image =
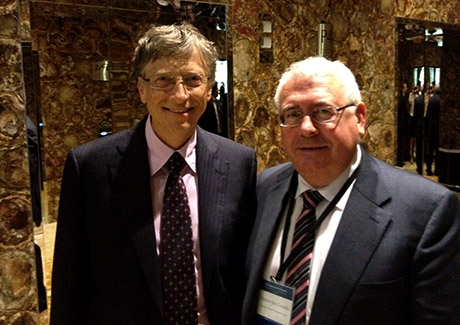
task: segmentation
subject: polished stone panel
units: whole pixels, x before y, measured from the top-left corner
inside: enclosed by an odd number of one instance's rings
[[[109,50],[107,36],[106,12],[104,7],[96,7],[59,5],[47,3],[31,2],[31,29],[33,41],[33,50],[37,52],[40,72],[39,83],[40,110],[43,124],[43,146],[44,180],[49,191],[48,211],[53,220],[57,214],[57,210],[60,187],[60,180],[66,155],[70,148],[99,137],[99,133],[105,123],[111,119],[111,98],[109,81],[100,79],[96,74],[97,65],[107,59]]]
[[[67,153],[71,148],[97,138],[104,132],[114,133],[132,126],[146,114],[147,110],[141,103],[137,91],[137,79],[132,76],[132,56],[138,39],[152,24],[175,23],[183,13],[177,8],[169,7],[161,7],[154,1],[119,1],[107,2],[96,0],[88,1],[30,1],[30,31],[32,39],[32,53],[37,56],[39,74],[34,75],[39,86],[32,91],[26,84],[26,89],[39,102],[37,110],[43,124],[43,142],[42,155],[47,195],[47,220],[56,221],[62,172]],[[207,34],[220,48],[219,57],[226,57],[227,46],[225,32],[214,31]],[[204,19],[196,19],[196,25],[200,29],[209,22]],[[34,71],[32,67],[26,71]]]
[[[228,93],[233,109],[229,109],[230,137],[255,148],[258,154],[259,170],[287,161],[280,144],[280,133],[273,98],[278,79],[289,64],[317,53],[317,31],[319,22],[327,21],[333,26],[333,58],[343,60],[355,73],[369,111],[367,133],[362,142],[373,153],[389,163],[393,163],[396,143],[396,92],[395,88],[396,68],[395,50],[397,17],[424,19],[434,18],[443,23],[456,23],[458,19],[446,11],[439,1],[429,1],[420,9],[420,4],[413,1],[345,1],[332,5],[326,0],[311,2],[300,1],[262,0],[255,1],[218,1],[228,5],[229,39],[233,47],[225,46],[225,40],[218,37],[219,48],[227,48],[230,67],[232,64],[234,92]],[[131,79],[131,58],[137,37],[152,23],[159,19],[159,6],[140,0],[130,2],[114,1],[106,5],[102,0],[64,1],[32,1],[31,29],[33,49],[38,53],[40,68],[40,102],[44,126],[44,150],[43,155],[49,200],[48,209],[51,220],[56,220],[61,175],[66,153],[72,147],[98,137],[101,129],[112,127],[113,132],[128,128],[143,117],[146,111],[138,98],[135,80]],[[273,17],[273,63],[259,61],[260,16]],[[107,59],[111,73],[109,81],[94,80],[94,65]],[[458,13],[459,5],[449,3],[447,7]]]
[[[363,99],[369,110],[367,133],[362,142],[372,154],[390,163],[394,163],[397,136],[396,131],[396,80],[397,74],[395,46],[397,41],[396,29],[396,18],[409,18],[449,24],[459,24],[460,16],[460,3],[456,1],[383,0],[379,1],[351,0],[332,2],[324,0],[316,1],[301,1],[261,0],[255,1],[233,0],[233,38],[235,113],[236,140],[256,148],[259,159],[259,170],[286,161],[281,145],[277,116],[272,99],[281,73],[293,62],[317,54],[317,36],[318,24],[324,21],[333,25],[333,59],[339,59],[349,66],[355,74],[362,91]],[[260,14],[267,14],[273,17],[273,30],[274,64],[266,64],[258,62],[259,55],[258,32]]]
[[[20,19],[19,10],[19,1],[0,1],[0,26],[2,26],[0,36],[0,185],[0,324],[37,324],[38,318],[36,292],[35,261],[33,242],[29,173],[27,155],[26,133],[24,117],[24,102],[23,83],[21,65],[21,52],[19,32]]]

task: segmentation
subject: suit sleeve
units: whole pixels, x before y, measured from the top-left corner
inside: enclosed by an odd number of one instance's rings
[[[460,212],[459,201],[455,194],[448,191],[434,207],[422,237],[417,247],[414,257],[412,307],[412,324],[460,324]]]
[[[87,262],[87,250],[85,246],[86,241],[82,230],[84,222],[84,209],[82,201],[81,181],[79,171],[78,163],[73,151],[69,151],[65,164],[62,181],[54,255],[52,279],[52,296],[50,324],[83,324],[85,317],[87,308],[86,304],[89,291],[87,273],[89,269]]]

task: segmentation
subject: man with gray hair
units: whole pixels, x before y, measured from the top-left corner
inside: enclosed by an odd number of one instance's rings
[[[227,324],[240,325],[244,288],[244,260],[255,213],[255,188],[257,165],[254,150],[203,130],[196,125],[211,96],[217,55],[213,44],[188,23],[177,25],[151,27],[139,41],[134,58],[134,72],[141,100],[147,107],[149,114],[134,127],[72,149],[67,156],[62,182],[52,280],[51,324],[74,325],[91,324]]]
[[[282,142],[286,153],[291,162],[265,170],[258,176],[257,191],[258,204],[256,220],[249,247],[246,269],[248,283],[243,310],[243,324],[412,324],[460,324],[460,210],[459,201],[455,194],[444,187],[418,175],[397,169],[371,156],[358,144],[366,129],[367,110],[354,77],[344,64],[319,57],[313,57],[293,64],[283,75],[276,92],[275,101],[280,120]]]

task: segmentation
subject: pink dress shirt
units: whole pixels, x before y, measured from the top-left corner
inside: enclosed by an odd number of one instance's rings
[[[199,324],[208,325],[210,324],[206,314],[205,302],[204,298],[200,254],[199,231],[198,204],[198,178],[196,172],[196,130],[193,135],[178,151],[184,158],[187,164],[181,173],[186,187],[191,213],[191,219],[194,247],[194,251],[195,269],[197,285],[198,309],[198,316]],[[150,168],[150,178],[153,210],[157,252],[160,256],[160,246],[161,238],[160,234],[161,218],[164,190],[168,176],[168,172],[164,165],[170,157],[175,151],[164,143],[161,140],[155,133],[152,128],[151,123],[146,123],[146,127],[145,131],[148,148],[148,156]],[[150,115],[148,121],[152,121]]]

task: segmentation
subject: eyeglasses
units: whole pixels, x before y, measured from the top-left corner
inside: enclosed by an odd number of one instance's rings
[[[347,108],[353,106],[357,106],[354,104],[350,104],[340,107],[326,106],[317,108],[308,114],[298,110],[292,109],[288,109],[285,111],[283,111],[279,117],[281,127],[296,127],[302,124],[303,120],[305,116],[309,116],[313,121],[321,124],[325,124],[336,120],[339,112]]]
[[[144,78],[142,75],[141,77],[144,81],[148,82],[151,88],[159,90],[171,90],[176,86],[178,79],[185,86],[188,91],[191,91],[199,87],[203,84],[207,83],[209,79],[209,76],[205,76],[200,74],[195,73],[191,73],[183,76],[160,75],[156,75],[150,78]]]

